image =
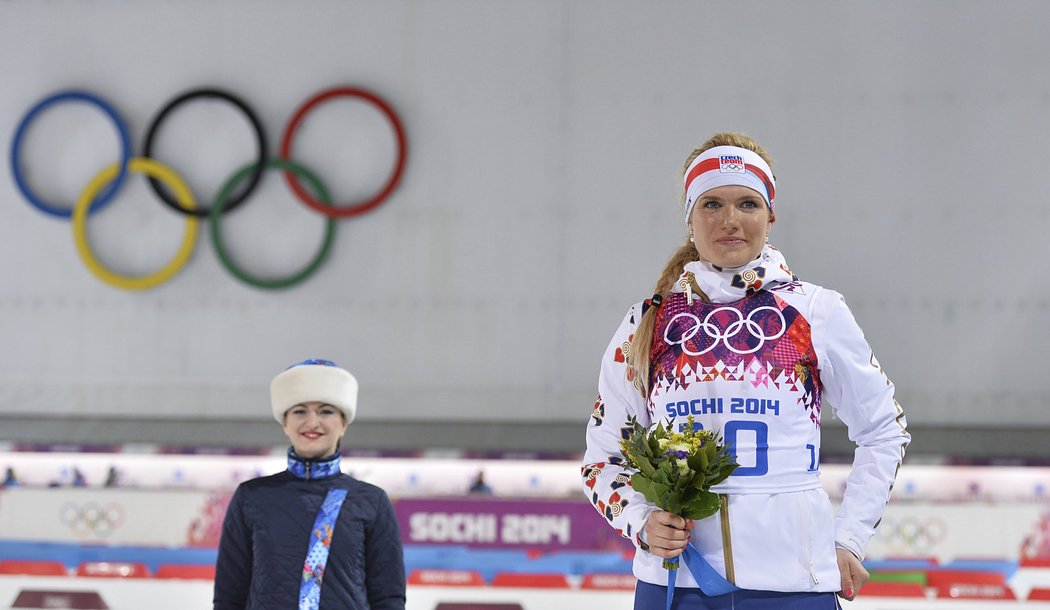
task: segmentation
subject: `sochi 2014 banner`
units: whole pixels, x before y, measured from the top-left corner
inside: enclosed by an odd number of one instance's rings
[[[194,490],[79,489],[75,488],[43,489],[15,488],[0,491],[0,539],[30,541],[120,545],[156,545],[170,547],[217,547],[231,491],[209,492]],[[404,544],[452,544],[478,547],[587,550],[632,548],[629,542],[618,537],[587,501],[507,499],[404,498],[393,500]]]
[[[394,502],[403,542],[407,544],[446,544],[485,548],[525,548],[545,551],[562,550],[625,550],[634,548],[630,542],[618,536],[587,501],[525,500],[486,498],[432,498],[428,499],[401,499]]]
[[[231,491],[55,488],[0,488],[0,540],[113,545],[216,548]],[[586,500],[554,500],[448,496],[393,499],[403,542],[407,545],[455,545],[482,548],[518,548],[542,551],[631,549],[630,543],[619,537]],[[961,557],[1028,558],[1050,558],[1050,511],[1044,502],[967,502],[935,503],[891,503],[868,549],[867,557],[912,556],[935,557],[944,562]]]

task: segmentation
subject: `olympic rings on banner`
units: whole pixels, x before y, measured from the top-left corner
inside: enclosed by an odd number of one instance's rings
[[[146,276],[136,277],[122,276],[105,268],[95,257],[87,241],[86,230],[87,207],[98,191],[113,180],[121,168],[115,164],[103,170],[91,180],[74,206],[72,223],[76,248],[83,262],[96,277],[113,286],[129,290],[140,290],[154,287],[170,279],[185,265],[193,251],[198,229],[196,216],[186,217],[183,239],[176,255],[167,265],[157,272]],[[195,209],[195,202],[189,188],[170,168],[150,159],[135,157],[127,165],[128,170],[135,173],[144,173],[161,180],[174,190],[179,201],[188,209]]]
[[[48,214],[63,218],[71,218],[71,210],[45,201],[33,192],[24,176],[20,162],[20,155],[27,129],[34,119],[44,111],[55,105],[69,101],[93,104],[105,112],[117,128],[121,143],[121,158],[118,165],[120,169],[115,179],[90,208],[91,213],[97,212],[113,199],[122,186],[127,173],[127,165],[132,155],[132,148],[130,135],[125,122],[111,105],[99,96],[84,91],[70,90],[50,95],[33,106],[20,121],[13,138],[10,153],[10,163],[13,176],[18,189],[34,207]]]
[[[906,516],[898,520],[890,518],[883,518],[876,531],[877,536],[886,544],[894,548],[903,549],[913,552],[926,552],[931,550],[937,545],[944,541],[947,536],[947,524],[939,517],[920,518],[912,516]]]
[[[50,215],[71,218],[77,252],[91,273],[109,285],[128,290],[144,290],[164,283],[180,271],[189,260],[197,237],[199,218],[208,217],[213,245],[224,268],[241,281],[258,288],[271,289],[286,288],[301,282],[314,273],[328,256],[334,239],[334,220],[363,214],[377,207],[390,196],[400,181],[404,169],[407,146],[404,131],[396,113],[382,98],[364,89],[344,87],[325,90],[309,99],[295,113],[284,130],[281,158],[273,159],[267,156],[266,136],[258,117],[246,102],[231,93],[216,88],[196,88],[178,95],[164,106],[149,125],[142,156],[134,157],[127,125],[111,104],[96,95],[78,90],[63,91],[50,95],[30,108],[17,127],[11,148],[11,168],[18,188],[33,206]],[[307,114],[319,105],[336,97],[350,97],[362,100],[376,107],[391,125],[397,145],[396,158],[393,170],[380,190],[364,200],[341,206],[335,205],[320,179],[310,171],[290,159],[294,135]],[[66,101],[88,102],[102,109],[115,123],[121,138],[122,156],[119,162],[105,169],[93,178],[69,210],[44,201],[31,191],[20,163],[21,150],[29,124],[44,110]],[[235,263],[222,241],[219,217],[244,203],[254,191],[267,168],[282,170],[290,187],[303,204],[326,216],[326,226],[323,242],[310,262],[302,269],[284,278],[266,279],[250,275]],[[225,182],[214,202],[209,205],[199,205],[186,183],[173,169],[151,157],[159,127],[175,108],[197,98],[215,98],[232,104],[246,115],[256,135],[258,152],[256,161],[240,169]],[[177,254],[160,271],[138,277],[120,275],[104,267],[96,258],[87,239],[86,222],[88,217],[110,202],[120,190],[129,172],[146,174],[152,188],[165,205],[185,216],[184,233]]]
[[[252,126],[256,136],[258,152],[254,170],[244,190],[236,196],[231,198],[225,209],[231,211],[244,202],[258,184],[263,173],[268,156],[267,151],[266,137],[260,121],[254,111],[241,99],[227,92],[218,89],[202,88],[185,92],[166,104],[153,120],[148,128],[143,151],[143,157],[152,158],[153,146],[158,129],[165,118],[178,106],[196,98],[215,98],[227,101],[245,114]],[[202,217],[208,216],[208,207],[198,207],[194,209],[184,208],[164,190],[158,180],[151,177],[149,181],[151,187],[162,201],[177,212]]]
[[[59,520],[79,538],[93,534],[97,537],[106,537],[122,525],[125,517],[124,510],[119,504],[111,503],[102,506],[94,502],[88,502],[81,505],[70,502],[63,504],[59,511]]]
[[[386,116],[394,130],[398,148],[395,166],[384,187],[374,196],[362,202],[351,204],[347,207],[331,207],[313,198],[301,186],[291,171],[285,173],[288,183],[299,199],[318,212],[331,217],[349,217],[365,213],[382,203],[395,188],[402,174],[405,160],[406,143],[403,129],[396,114],[385,101],[370,92],[357,88],[334,88],[322,92],[309,100],[297,110],[285,129],[280,154],[283,159],[290,159],[293,139],[299,125],[307,114],[317,106],[333,98],[343,96],[360,98],[371,102]]]

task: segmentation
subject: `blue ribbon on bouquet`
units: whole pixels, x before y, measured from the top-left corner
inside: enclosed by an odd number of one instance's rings
[[[668,564],[674,564],[675,568],[669,569],[666,604],[666,609],[671,610],[678,567],[680,559],[684,560],[685,566],[690,572],[704,594],[712,597],[724,595],[740,590],[740,588],[729,582],[711,566],[695,548],[688,542],[682,554],[678,557],[666,560]]]

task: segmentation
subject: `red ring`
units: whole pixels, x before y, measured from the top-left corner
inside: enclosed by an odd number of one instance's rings
[[[334,218],[343,218],[359,215],[369,211],[381,204],[395,190],[403,171],[406,154],[406,140],[402,126],[396,113],[383,99],[366,90],[358,88],[334,88],[322,92],[310,99],[298,109],[286,127],[283,135],[280,154],[284,160],[290,161],[292,140],[303,118],[316,106],[334,97],[345,96],[360,98],[372,103],[387,117],[394,129],[398,147],[397,161],[391,176],[378,194],[362,202],[337,207],[326,205],[312,196],[299,182],[298,177],[291,172],[285,171],[285,177],[291,189],[300,200],[314,210],[326,216]]]

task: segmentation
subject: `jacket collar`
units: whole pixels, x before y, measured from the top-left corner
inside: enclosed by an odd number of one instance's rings
[[[739,268],[726,268],[718,267],[704,261],[694,261],[686,264],[682,274],[672,288],[672,292],[686,294],[691,305],[694,292],[702,292],[711,303],[727,303],[737,301],[762,289],[769,289],[777,285],[797,280],[788,267],[785,259],[779,250],[767,244],[757,258]]]
[[[294,448],[288,448],[288,471],[298,478],[306,480],[325,479],[341,474],[340,463],[341,456],[338,451],[329,457],[317,459],[303,459],[295,453]]]

